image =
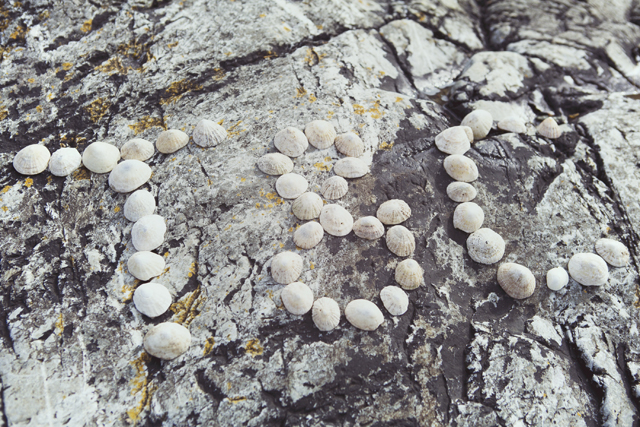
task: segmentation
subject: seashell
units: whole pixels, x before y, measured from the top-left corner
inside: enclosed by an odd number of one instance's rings
[[[407,259],[397,264],[395,272],[395,280],[404,290],[413,290],[424,284],[424,276],[423,278],[424,271],[418,263],[412,259]]]
[[[150,251],[160,246],[164,241],[164,236],[166,229],[165,219],[158,215],[148,215],[139,219],[133,226],[131,232],[132,240],[133,244],[137,251]]]
[[[603,238],[597,241],[595,245],[595,250],[606,262],[615,267],[624,267],[629,263],[630,255],[629,251],[625,245],[615,240]]]
[[[296,128],[292,127],[287,127],[287,128],[277,133],[274,138],[274,145],[280,152],[290,157],[300,157],[307,149],[309,144],[308,143],[307,138],[303,132]]]
[[[571,277],[579,283],[585,286],[600,286],[606,283],[609,275],[607,265],[603,258],[597,255],[589,253],[578,253],[571,258],[568,264],[568,270]]]
[[[552,290],[556,291],[561,289],[568,284],[569,277],[567,272],[564,268],[560,267],[556,267],[549,270],[546,275],[547,283],[547,287]]]
[[[352,157],[360,157],[364,152],[364,144],[359,136],[352,132],[348,132],[336,136],[335,141],[336,149],[341,153],[347,156]]]
[[[461,126],[467,126],[471,128],[475,139],[481,139],[487,136],[491,129],[493,124],[493,119],[491,115],[488,111],[479,109],[472,112],[465,116],[461,123]]]
[[[374,240],[379,238],[383,236],[385,231],[383,225],[378,218],[371,216],[367,216],[358,219],[353,226],[353,230],[356,236],[369,240]]]
[[[173,129],[161,132],[156,141],[156,147],[160,153],[168,154],[173,153],[187,145],[189,138],[187,134],[179,130]]]
[[[307,190],[308,186],[307,180],[300,175],[293,173],[286,173],[278,178],[275,185],[276,186],[276,190],[281,197],[287,199],[295,199],[302,195]]]
[[[61,177],[69,175],[81,166],[82,162],[82,157],[76,148],[67,147],[61,148],[52,154],[49,163],[49,169],[53,175]]]
[[[92,172],[97,173],[106,173],[111,171],[117,164],[120,159],[120,150],[113,145],[102,142],[94,142],[85,148],[82,154],[82,161],[84,166]]]
[[[366,164],[361,160],[357,158],[351,157],[347,157],[337,161],[334,166],[333,170],[336,175],[346,178],[358,178],[363,176],[367,174],[369,170]]]
[[[454,227],[468,233],[473,233],[481,227],[484,220],[484,213],[481,207],[472,202],[464,202],[457,206],[454,212],[453,219],[453,223]]]
[[[465,154],[470,148],[470,140],[465,129],[469,127],[455,126],[444,130],[437,135],[435,139],[435,143],[438,149],[443,152],[449,154]]]
[[[384,224],[389,225],[394,225],[399,224],[407,220],[411,215],[411,209],[407,203],[399,199],[391,199],[381,204],[376,213],[376,217]]]
[[[293,169],[293,164],[292,160],[288,157],[282,154],[278,153],[270,153],[263,156],[257,161],[257,165],[260,170],[264,173],[268,175],[280,175],[290,173]]]
[[[515,299],[524,299],[530,297],[535,292],[535,278],[531,271],[526,267],[516,263],[503,263],[498,267],[497,278],[498,282],[504,291],[511,297]]]
[[[133,301],[136,308],[140,313],[152,318],[159,316],[166,312],[172,303],[172,296],[165,286],[161,284],[152,282],[139,286],[135,291],[133,297]]]
[[[144,338],[144,347],[146,352],[153,356],[166,360],[171,360],[183,354],[188,350],[191,340],[191,336],[189,330],[183,326],[175,323],[165,322],[152,327],[147,333]]]
[[[25,147],[16,153],[13,162],[14,169],[19,173],[23,175],[35,175],[41,173],[47,168],[51,155],[48,149],[43,145],[33,144]]]
[[[307,223],[303,225],[295,231],[293,238],[295,245],[303,249],[310,249],[314,247],[319,244],[322,239],[324,234],[324,230],[318,222],[313,221]]]
[[[468,138],[470,143],[474,142],[474,137],[473,130],[468,126],[460,126],[465,132]]]
[[[400,225],[397,225],[392,227],[387,231],[386,242],[388,249],[396,255],[404,257],[412,254],[415,249],[415,239],[412,233],[406,228]]]
[[[345,195],[348,191],[348,185],[347,181],[343,178],[339,176],[334,176],[324,181],[320,190],[325,198],[331,200],[339,199]]]
[[[552,139],[556,139],[561,136],[562,132],[557,123],[552,117],[548,117],[539,124],[537,128],[538,133],[544,137]]]
[[[336,137],[336,131],[331,123],[323,120],[316,120],[307,124],[304,132],[310,144],[319,149],[324,149],[328,148],[333,144]]]
[[[134,160],[145,161],[152,157],[155,152],[155,148],[152,142],[139,138],[134,138],[125,143],[120,149],[121,157],[126,160]]]
[[[132,255],[127,262],[127,267],[130,274],[142,281],[146,281],[163,273],[165,266],[164,257],[149,251],[140,251]]]
[[[378,328],[384,321],[384,317],[381,311],[373,302],[362,299],[357,299],[350,302],[345,309],[345,315],[348,321],[356,328],[368,331],[372,331]]]
[[[311,192],[306,192],[296,198],[292,205],[292,211],[297,218],[301,220],[310,220],[318,217],[323,206],[323,202],[320,196]]]
[[[109,176],[109,185],[113,191],[121,193],[127,193],[132,191],[144,184],[151,178],[151,168],[144,162],[137,160],[125,160],[114,167]]]
[[[477,167],[473,160],[464,156],[455,154],[446,157],[444,160],[444,167],[449,176],[456,180],[456,181],[469,182],[475,181],[479,175]]]
[[[303,261],[299,254],[288,251],[286,252],[282,252],[273,257],[271,263],[271,274],[273,279],[278,283],[287,285],[296,281],[301,274],[303,266]]]
[[[192,135],[194,141],[198,146],[206,148],[218,146],[217,145],[227,138],[227,131],[220,125],[211,120],[203,119],[197,123]]]
[[[312,308],[314,301],[313,292],[306,284],[299,282],[294,282],[286,286],[281,292],[281,299],[286,309],[291,313],[295,315],[302,315],[308,312]]]
[[[353,227],[353,218],[349,212],[341,206],[334,204],[328,204],[323,207],[321,211],[319,220],[323,228],[328,234],[339,237],[344,236],[350,233]]]
[[[497,127],[502,130],[509,132],[518,133],[526,133],[526,127],[525,122],[521,119],[517,117],[508,117],[498,122]]]
[[[449,198],[456,202],[469,202],[475,198],[477,194],[476,189],[470,184],[464,182],[454,181],[447,186],[447,194]]]
[[[489,228],[482,228],[472,233],[467,239],[467,249],[470,257],[476,262],[484,264],[492,264],[498,262],[504,254],[505,248],[505,242],[501,236]]]
[[[130,221],[135,222],[144,216],[152,215],[156,207],[155,197],[149,192],[145,190],[137,190],[130,195],[124,205],[124,216]]]
[[[380,297],[385,307],[390,314],[395,316],[399,316],[403,314],[407,311],[409,302],[407,294],[403,290],[396,286],[387,286],[382,289],[380,293]]]
[[[336,301],[327,297],[322,297],[314,302],[312,312],[312,318],[317,328],[322,331],[329,331],[335,328],[339,325],[340,317],[340,309]]]

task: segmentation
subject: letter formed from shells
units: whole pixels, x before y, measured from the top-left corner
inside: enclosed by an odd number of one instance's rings
[[[561,136],[562,132],[557,123],[552,117],[548,117],[540,123],[537,128],[538,133],[544,137],[552,139],[556,139]]]
[[[257,161],[257,165],[260,170],[264,173],[268,175],[281,175],[289,173],[293,170],[293,164],[292,160],[288,157],[282,154],[278,153],[270,153],[263,156]]]
[[[563,288],[568,284],[569,278],[567,271],[561,267],[551,268],[547,273],[546,277],[547,283],[547,287],[552,290],[557,291]]]
[[[174,153],[188,144],[189,138],[187,134],[179,130],[172,129],[165,131],[161,132],[156,141],[156,147],[160,153],[167,154]]]
[[[343,178],[339,176],[334,176],[329,178],[322,183],[321,191],[324,197],[329,200],[333,200],[342,198],[348,191],[348,185],[347,181]]]
[[[381,204],[376,212],[376,216],[383,224],[390,225],[397,225],[407,220],[411,215],[411,209],[407,203],[399,199],[391,199]]]
[[[526,133],[526,127],[525,122],[521,119],[517,117],[513,117],[508,117],[498,122],[498,128],[505,131],[519,134],[520,133]]]
[[[294,233],[293,238],[294,242],[299,248],[306,249],[310,249],[314,247],[319,244],[322,239],[324,234],[324,229],[318,222],[312,221],[300,226]]]
[[[407,311],[409,302],[407,294],[403,290],[396,286],[387,286],[382,289],[380,293],[380,297],[384,305],[387,310],[391,315],[398,316],[403,315]]]
[[[165,266],[164,257],[149,251],[139,251],[132,255],[127,262],[127,267],[130,274],[142,281],[146,281],[163,273]]]
[[[585,286],[603,286],[607,281],[609,276],[607,264],[600,256],[589,253],[578,253],[571,258],[568,264],[569,273],[574,280]]]
[[[273,257],[271,261],[271,274],[273,279],[278,283],[287,285],[296,281],[301,276],[303,265],[303,261],[299,254],[288,251],[286,252],[282,252]]]
[[[408,259],[401,262],[396,266],[395,273],[395,280],[404,290],[413,290],[424,284],[424,271],[416,261],[412,259]]]
[[[126,160],[134,160],[145,161],[152,157],[155,152],[155,148],[152,142],[139,138],[135,138],[130,140],[123,145],[120,150],[122,158]]]
[[[19,173],[23,175],[35,175],[45,171],[48,165],[51,155],[48,149],[44,145],[34,144],[33,145],[29,145],[18,151],[13,160],[14,169]]]
[[[166,322],[154,326],[148,331],[144,338],[144,347],[146,352],[153,356],[166,360],[171,360],[183,354],[188,350],[191,340],[191,336],[189,330],[183,326],[175,323]]]
[[[322,331],[329,331],[334,329],[339,325],[340,317],[340,309],[338,303],[333,299],[326,297],[322,297],[314,302],[312,312],[312,319],[317,328]]]
[[[467,247],[469,255],[476,262],[487,265],[496,263],[503,257],[505,249],[505,243],[501,236],[489,228],[480,228],[480,229],[471,234],[467,239]]]
[[[172,303],[172,298],[170,293],[164,285],[154,282],[150,282],[139,286],[135,291],[133,297],[133,301],[136,308],[140,313],[152,318],[157,317],[165,313]]]
[[[481,227],[484,220],[484,213],[481,207],[472,202],[465,202],[458,205],[455,210],[453,216],[453,223],[454,227],[468,233],[472,233],[476,231]]]
[[[475,139],[481,139],[487,136],[491,129],[493,124],[493,119],[491,115],[488,111],[479,109],[472,112],[465,116],[461,123],[461,126],[467,126],[471,128]]]
[[[192,135],[194,142],[199,146],[205,148],[214,147],[216,146],[227,138],[227,131],[220,125],[211,120],[203,119],[197,123]]]
[[[354,234],[359,237],[365,239],[370,240],[374,240],[379,238],[383,236],[385,230],[382,222],[375,217],[371,216],[367,216],[358,219],[354,224],[353,227]]]
[[[117,164],[120,159],[120,150],[113,145],[98,141],[91,144],[85,148],[82,154],[82,161],[84,166],[92,172],[97,173],[106,173],[111,171]]]
[[[359,136],[352,132],[348,132],[336,136],[335,143],[337,151],[349,157],[360,157],[364,152],[364,144]]]
[[[437,135],[435,139],[435,144],[439,150],[447,154],[459,154],[461,155],[467,152],[470,148],[470,141],[464,127],[460,126],[455,126],[444,130]]]
[[[137,160],[125,160],[114,167],[109,176],[109,185],[113,191],[121,193],[127,193],[132,191],[143,185],[150,179],[152,171],[150,167],[144,162]]]
[[[357,299],[350,302],[345,309],[345,316],[350,323],[355,327],[367,331],[373,331],[379,327],[384,321],[384,317],[381,311],[373,302],[362,299]]]
[[[529,297],[535,292],[535,278],[531,271],[526,267],[516,263],[502,263],[498,269],[497,276],[498,283],[509,296],[515,299],[524,299]]]
[[[367,174],[369,170],[366,164],[361,160],[357,158],[351,157],[347,157],[337,161],[334,166],[333,170],[335,174],[344,178],[359,178]]]
[[[456,181],[469,182],[475,181],[479,175],[477,167],[473,160],[464,156],[455,154],[446,157],[444,160],[444,167],[446,172]]]
[[[629,251],[625,245],[613,239],[602,238],[597,241],[595,245],[596,252],[609,264],[615,267],[624,267],[629,263],[630,257]]]
[[[133,245],[139,251],[150,251],[155,249],[164,243],[164,237],[166,230],[166,226],[164,218],[158,215],[148,215],[139,219],[133,226],[131,233]]]
[[[300,157],[307,149],[309,144],[307,138],[303,132],[296,128],[292,127],[287,127],[287,128],[277,133],[274,138],[274,145],[283,154],[290,157]]]
[[[307,124],[304,131],[309,143],[313,146],[319,149],[324,149],[328,148],[333,144],[336,137],[336,131],[331,123],[323,120],[316,120]]]
[[[448,195],[450,199],[456,202],[462,203],[472,201],[476,197],[477,193],[476,189],[470,184],[464,182],[454,181],[448,185],[446,190]]]
[[[415,239],[412,233],[406,227],[399,225],[397,225],[392,227],[387,231],[386,242],[388,249],[396,255],[403,257],[409,256],[415,251]]]
[[[61,177],[67,176],[79,168],[82,163],[82,157],[76,148],[68,147],[64,147],[54,152],[51,156],[49,163],[49,169],[53,175]]]
[[[127,199],[124,206],[124,216],[130,221],[135,222],[144,216],[151,215],[154,213],[156,206],[155,198],[151,193],[145,190],[137,190],[130,195]]]
[[[313,292],[306,284],[299,282],[293,282],[286,286],[281,292],[281,299],[286,309],[291,313],[295,315],[303,315],[312,309],[314,301]]]
[[[341,206],[334,204],[329,204],[324,206],[321,212],[319,220],[325,232],[333,236],[341,237],[350,233],[353,227],[353,218],[349,212]]]
[[[278,178],[275,185],[277,193],[283,198],[288,199],[295,199],[302,195],[308,189],[308,183],[306,179],[300,175],[293,173],[286,173]]]
[[[320,196],[314,193],[306,192],[296,198],[292,205],[292,211],[297,218],[301,220],[310,220],[318,217],[323,206],[323,202]]]

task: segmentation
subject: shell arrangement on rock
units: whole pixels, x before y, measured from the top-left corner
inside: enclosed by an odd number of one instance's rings
[[[384,224],[389,225],[397,225],[407,220],[411,215],[411,208],[407,203],[399,199],[393,199],[385,202],[380,205],[376,213],[376,217]]]
[[[447,190],[447,194],[451,200],[461,203],[466,202],[470,202],[476,197],[477,193],[476,189],[472,185],[465,182],[454,181],[448,185]]]
[[[281,252],[272,258],[271,265],[271,274],[273,279],[278,283],[287,285],[296,281],[301,276],[303,265],[303,261],[299,254],[291,252]]]
[[[34,145],[29,145],[18,151],[13,160],[14,169],[19,173],[23,175],[36,175],[46,170],[51,156],[49,150],[44,145],[32,144]]]
[[[171,360],[183,354],[188,350],[191,340],[191,336],[189,330],[183,326],[175,323],[166,322],[154,326],[148,331],[144,338],[144,347],[146,352],[153,356],[166,360]]]
[[[473,132],[474,139],[481,139],[487,136],[491,129],[493,124],[493,119],[491,115],[488,111],[479,109],[472,112],[465,116],[461,123],[461,126],[467,126],[471,128]]]
[[[337,151],[347,156],[352,157],[359,157],[363,155],[364,151],[364,144],[359,136],[352,132],[348,132],[336,136],[335,140],[335,144]]]
[[[324,229],[318,222],[312,221],[300,226],[300,228],[294,232],[293,240],[294,240],[295,245],[303,249],[310,249],[314,247],[319,244],[322,239],[324,235]]]
[[[526,133],[526,126],[525,122],[521,119],[517,117],[508,117],[498,122],[497,127],[502,130],[509,132],[516,133]]]
[[[145,161],[152,157],[155,152],[155,148],[152,142],[139,138],[134,138],[125,143],[120,149],[121,157],[126,160],[134,160]]]
[[[467,247],[469,255],[474,261],[483,264],[493,264],[497,262],[503,257],[505,249],[505,242],[499,234],[488,228],[482,228],[472,233],[467,239]]]
[[[203,119],[197,123],[192,135],[195,144],[204,148],[214,147],[216,146],[227,138],[227,131],[220,125],[211,120]]]
[[[472,233],[476,231],[481,227],[484,220],[484,213],[481,207],[472,202],[465,202],[458,205],[454,211],[453,222],[454,227],[468,233]]]
[[[319,149],[325,149],[330,147],[334,142],[337,135],[333,125],[329,122],[322,120],[316,120],[307,124],[304,132],[310,144]]]
[[[339,176],[345,178],[359,178],[367,174],[369,170],[366,164],[361,160],[357,158],[351,157],[347,157],[337,161],[334,166],[333,171]]]
[[[409,300],[407,295],[401,288],[394,286],[385,286],[380,293],[380,297],[385,307],[390,314],[396,316],[403,315],[407,311]]]
[[[563,288],[568,284],[569,278],[567,271],[561,267],[551,268],[547,273],[546,277],[547,283],[547,287],[552,290],[557,291]]]
[[[453,154],[445,158],[444,163],[445,170],[455,181],[470,182],[475,181],[479,175],[477,167],[473,160],[465,156]]]
[[[321,191],[324,197],[329,200],[334,200],[339,199],[346,195],[348,191],[348,184],[346,180],[342,177],[338,176],[334,176],[329,178],[322,183]]]
[[[121,193],[127,193],[133,191],[147,182],[150,178],[152,173],[150,167],[144,162],[137,160],[125,160],[114,167],[109,176],[109,185],[113,191]]]
[[[470,148],[470,141],[465,130],[462,126],[455,126],[446,129],[438,134],[435,139],[435,143],[438,149],[443,152],[449,154],[459,154],[461,155],[467,152]]]
[[[260,170],[264,173],[268,175],[281,175],[289,173],[293,170],[293,164],[292,160],[288,157],[282,154],[278,153],[270,153],[263,156],[258,160],[257,165]]]
[[[345,309],[345,316],[350,323],[356,328],[368,331],[372,331],[378,328],[384,322],[384,316],[378,307],[370,301],[362,299],[357,299],[350,302]]]
[[[310,220],[318,217],[323,207],[323,202],[320,196],[314,193],[306,192],[301,195],[293,201],[292,210],[296,217],[301,220]]]
[[[415,249],[415,239],[412,233],[406,228],[400,225],[396,225],[387,230],[386,243],[389,250],[398,256],[405,257],[411,255]]]
[[[141,281],[146,281],[163,273],[165,266],[164,257],[149,251],[139,251],[134,254],[128,259],[127,264],[128,272]]]
[[[317,328],[322,331],[329,331],[334,329],[339,325],[340,317],[340,308],[336,301],[327,297],[322,297],[314,302],[312,310],[312,319]]]
[[[303,132],[296,128],[292,127],[287,127],[287,128],[277,133],[274,138],[274,146],[283,154],[290,157],[300,157],[307,149],[309,144],[307,138]]]
[[[328,204],[323,207],[320,216],[320,223],[325,231],[330,235],[339,237],[344,236],[350,233],[353,227],[353,218],[349,212],[341,206],[334,204]]]
[[[133,297],[133,301],[136,308],[139,312],[151,318],[160,316],[167,311],[172,302],[172,297],[166,287],[161,284],[153,282],[151,282],[139,286],[135,291]]]
[[[538,125],[537,130],[539,134],[545,137],[552,139],[556,139],[560,137],[562,132],[557,123],[552,117],[548,117]]]
[[[624,267],[629,263],[630,257],[629,251],[625,245],[615,240],[604,238],[597,240],[595,245],[595,249],[598,255],[600,255],[606,262],[615,267]]]
[[[134,247],[139,251],[150,251],[155,249],[164,243],[164,237],[166,230],[166,226],[164,218],[158,215],[147,215],[139,219],[134,225],[131,232],[132,240]]]
[[[293,173],[286,173],[278,178],[275,184],[277,193],[283,198],[288,199],[295,199],[301,196],[308,188],[308,182],[303,176]]]
[[[424,284],[424,271],[420,265],[414,259],[408,259],[401,262],[396,266],[395,273],[395,280],[404,290],[413,290]]]
[[[53,152],[49,161],[49,169],[53,175],[61,177],[68,176],[82,165],[82,157],[76,148],[65,147]]]
[[[172,129],[163,132],[159,135],[156,141],[156,147],[160,153],[167,154],[174,153],[188,144],[189,138],[187,134],[179,130]]]
[[[117,164],[120,159],[120,150],[113,145],[102,142],[94,142],[85,148],[82,154],[82,161],[84,166],[92,172],[97,173],[106,173],[111,171]]]
[[[502,263],[498,269],[497,276],[498,283],[509,296],[515,299],[524,299],[530,297],[535,292],[535,277],[529,269],[517,263]]]
[[[571,258],[568,264],[568,271],[572,278],[579,283],[585,286],[602,286],[607,282],[609,274],[606,262],[598,255],[587,253],[578,253]]]
[[[313,291],[305,284],[300,282],[293,282],[286,286],[281,293],[281,299],[286,309],[291,313],[295,315],[302,315],[311,310],[314,303]]]
[[[124,205],[124,216],[130,221],[135,222],[144,216],[151,215],[154,213],[156,206],[155,198],[151,193],[145,190],[137,190],[130,195]]]
[[[358,219],[354,224],[353,227],[354,234],[359,237],[365,239],[370,240],[374,240],[379,238],[383,236],[385,230],[383,224],[375,217],[371,216],[367,216]]]

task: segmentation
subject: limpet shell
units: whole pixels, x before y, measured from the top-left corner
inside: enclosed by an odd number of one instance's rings
[[[395,280],[404,290],[413,290],[424,284],[424,271],[420,265],[414,259],[408,259],[401,262],[396,266],[395,273]]]
[[[318,222],[313,221],[305,224],[301,226],[294,232],[293,238],[294,242],[299,248],[306,249],[310,249],[314,247],[319,244],[322,239],[324,234],[324,230]]]
[[[484,264],[493,264],[497,262],[503,257],[505,249],[505,243],[502,237],[494,231],[488,228],[482,228],[472,233],[467,239],[467,249],[470,257],[476,262]]]
[[[391,199],[381,204],[377,210],[376,216],[383,224],[390,225],[394,225],[399,224],[407,220],[411,215],[411,209],[407,203],[399,199]]]
[[[109,176],[109,185],[113,191],[121,193],[127,193],[132,191],[144,184],[150,179],[152,171],[150,167],[144,162],[137,160],[125,160],[114,167]]]
[[[189,330],[183,326],[175,323],[165,322],[152,327],[147,333],[144,338],[144,347],[146,352],[153,356],[166,360],[171,360],[183,354],[188,350],[191,340],[191,336]]]
[[[347,157],[337,161],[334,166],[333,170],[336,175],[346,178],[358,178],[363,176],[367,174],[369,170],[366,164],[361,160],[357,158],[351,157]]]
[[[295,199],[302,195],[308,189],[308,182],[303,176],[293,173],[286,173],[278,178],[275,185],[276,190],[281,197],[287,199]]]
[[[134,160],[145,161],[152,157],[155,151],[155,148],[152,142],[139,138],[134,138],[125,143],[120,149],[121,157],[126,160]]]
[[[335,144],[337,151],[347,156],[352,157],[360,157],[364,152],[364,144],[359,136],[352,132],[349,132],[337,135],[335,139]]]
[[[274,145],[280,152],[290,157],[300,157],[307,149],[309,144],[307,138],[303,132],[296,128],[292,127],[287,127],[287,128],[277,133],[274,138]]]
[[[521,119],[517,117],[508,117],[499,121],[497,125],[499,129],[509,132],[516,133],[526,133],[526,127],[525,122]]]
[[[342,198],[348,191],[348,185],[347,181],[343,178],[339,176],[335,176],[325,180],[321,187],[321,191],[323,195],[326,199],[333,200]]]
[[[187,134],[179,130],[175,129],[171,129],[166,131],[161,132],[156,141],[156,147],[160,153],[168,154],[173,153],[187,145],[189,138]]]
[[[321,210],[323,206],[323,202],[320,196],[311,192],[306,192],[296,198],[292,205],[292,211],[297,218],[301,220],[308,220],[316,218],[320,215]]]
[[[166,229],[165,219],[158,215],[148,215],[139,219],[133,226],[131,232],[132,240],[133,244],[137,251],[150,251],[155,249],[164,243],[164,236]]]
[[[589,253],[578,253],[571,258],[568,264],[568,270],[571,277],[579,283],[585,286],[601,286],[607,282],[609,276],[607,264],[604,259],[597,255]]]
[[[139,286],[135,291],[133,297],[133,301],[136,308],[140,313],[152,318],[159,316],[166,312],[172,303],[172,296],[165,286],[161,284],[153,282],[151,282]]]
[[[313,146],[319,149],[324,149],[328,148],[333,144],[336,137],[336,131],[331,123],[323,120],[316,120],[307,124],[304,131],[309,143]]]
[[[412,233],[406,227],[399,225],[391,227],[387,232],[386,237],[386,242],[388,249],[396,255],[403,257],[411,255],[415,249],[415,239]]]
[[[446,157],[443,163],[446,171],[450,177],[457,181],[468,182],[475,181],[479,175],[477,167],[474,161],[471,159],[462,155],[455,154]]]
[[[385,231],[382,222],[377,218],[373,216],[360,217],[354,224],[353,227],[354,234],[359,237],[369,240],[374,240],[379,238],[383,236]]]
[[[19,173],[23,175],[35,175],[41,173],[47,168],[51,155],[48,149],[43,145],[33,144],[25,147],[16,153],[13,162],[14,169]]]
[[[630,257],[629,251],[625,245],[613,239],[602,238],[597,241],[595,245],[595,250],[606,262],[615,267],[623,267],[628,264]]]
[[[350,302],[345,309],[345,315],[348,321],[356,328],[368,331],[372,331],[378,328],[384,322],[384,317],[381,311],[373,302],[362,299],[357,299]]]
[[[526,267],[516,263],[504,263],[499,266],[497,274],[497,279],[499,284],[506,293],[511,297],[515,299],[524,299],[529,297],[535,292],[535,278],[531,271]]]
[[[303,261],[299,254],[288,251],[286,252],[281,252],[273,257],[271,263],[271,274],[273,279],[278,283],[287,285],[296,281],[300,277],[303,266]]]
[[[203,148],[215,147],[216,146],[227,138],[227,131],[220,125],[213,121],[205,119],[201,119],[197,124],[192,135],[194,143]]]
[[[322,208],[319,220],[323,228],[328,234],[339,237],[344,236],[350,233],[353,227],[353,218],[349,212],[341,206],[334,204],[327,204]]]
[[[302,315],[308,312],[312,308],[314,301],[313,292],[306,284],[299,282],[293,282],[286,286],[281,292],[281,299],[286,309],[291,313],[295,315]]]
[[[282,154],[278,153],[270,153],[263,156],[257,161],[257,165],[260,170],[264,173],[268,175],[281,175],[289,173],[293,170],[293,164],[292,160],[288,157]]]
[[[466,115],[462,121],[460,126],[467,126],[471,128],[475,139],[481,139],[487,136],[491,129],[493,124],[493,120],[492,116],[488,111],[484,110],[478,109]]]
[[[561,267],[557,267],[549,270],[546,275],[547,285],[548,288],[555,291],[560,290],[568,284],[569,278],[567,271]]]
[[[454,181],[448,185],[446,190],[448,195],[450,199],[456,202],[470,202],[475,198],[477,194],[477,190],[470,184],[464,182]]]
[[[142,281],[146,281],[163,273],[165,266],[165,262],[164,257],[149,251],[140,251],[132,255],[127,262],[127,267],[130,274]]]
[[[403,290],[396,286],[385,286],[380,293],[380,297],[385,307],[390,314],[396,316],[403,315],[407,311],[409,300],[407,294]]]
[[[322,297],[314,302],[312,312],[312,318],[317,328],[322,331],[329,331],[335,328],[339,325],[340,317],[340,309],[338,303],[333,299],[326,297]]]
[[[51,156],[49,163],[49,169],[53,175],[61,177],[69,175],[81,166],[82,162],[82,157],[76,148],[68,147],[64,147],[54,152]]]
[[[548,117],[539,124],[537,128],[538,133],[543,136],[551,139],[555,139],[561,136],[562,132],[557,123],[552,117]]]
[[[444,130],[437,135],[435,139],[435,143],[438,149],[443,152],[449,154],[463,154],[470,149],[470,141],[464,127],[460,126],[455,126]]]
[[[84,166],[92,172],[97,173],[103,173],[110,172],[117,164],[120,159],[120,150],[115,146],[107,143],[96,141],[85,148],[82,154],[82,161]]]
[[[144,216],[152,215],[155,210],[156,206],[155,198],[151,193],[145,190],[137,190],[130,195],[127,199],[124,206],[124,216],[130,221],[135,222]]]
[[[481,227],[484,220],[484,213],[481,207],[472,202],[464,202],[457,206],[453,215],[453,223],[454,227],[468,233],[473,233]]]

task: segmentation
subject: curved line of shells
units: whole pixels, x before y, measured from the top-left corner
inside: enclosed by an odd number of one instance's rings
[[[172,129],[160,133],[155,144],[140,138],[131,139],[120,148],[104,142],[95,142],[86,147],[81,156],[76,148],[64,147],[51,154],[44,145],[34,144],[21,149],[13,159],[13,165],[17,172],[24,175],[37,175],[48,168],[53,175],[61,177],[68,176],[82,165],[92,172],[98,174],[109,173],[109,187],[117,193],[131,193],[124,204],[124,217],[135,223],[131,231],[133,244],[137,252],[130,257],[127,263],[129,273],[144,283],[162,274],[165,270],[165,262],[162,256],[152,252],[163,244],[166,227],[164,218],[154,214],[156,204],[154,196],[149,191],[137,189],[148,182],[152,174],[151,168],[145,162],[155,154],[155,149],[164,154],[174,153],[188,144],[189,136],[181,131]],[[169,360],[179,356],[188,350],[191,339],[189,330],[178,323],[165,322],[152,327],[144,336],[144,349],[150,354],[159,358]],[[137,287],[133,296],[134,307],[141,313],[152,319],[166,313],[173,301],[169,290],[160,283],[151,281]],[[192,136],[195,143],[204,148],[216,146],[228,136],[226,130],[212,120],[202,120],[196,125]]]

